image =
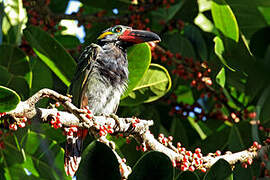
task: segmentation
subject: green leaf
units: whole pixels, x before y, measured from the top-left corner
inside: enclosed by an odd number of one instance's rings
[[[224,180],[228,178],[232,175],[232,171],[231,166],[227,161],[223,159],[219,159],[211,168],[207,173],[203,179],[206,180],[214,180],[212,179],[219,180]]]
[[[229,5],[233,11],[237,19],[238,24],[241,31],[245,36],[249,40],[252,35],[252,34],[261,28],[266,26],[270,24],[268,22],[267,24],[267,20],[265,17],[269,18],[269,14],[265,16],[261,10],[259,9],[261,8],[270,7],[270,4],[268,0],[244,1],[246,0],[226,0],[226,1]]]
[[[150,151],[142,156],[138,161],[133,168],[132,174],[129,176],[129,180],[145,180],[154,179],[165,180],[169,180],[173,179],[173,168],[172,163],[168,156],[160,152],[154,151]]]
[[[236,42],[238,42],[239,38],[239,30],[238,26],[237,21],[229,5],[223,0],[213,0],[211,10],[215,26],[228,38],[229,38],[235,41]]]
[[[171,20],[182,7],[183,5],[186,1],[180,1],[179,3],[175,4],[169,8],[163,7],[165,8],[158,8],[157,10],[153,11],[151,11],[151,15],[153,16],[153,19],[160,20],[158,21],[162,20],[166,22],[166,23]]]
[[[81,44],[79,40],[76,36],[70,35],[56,35],[55,38],[64,48],[69,49],[76,48]]]
[[[223,88],[225,87],[226,77],[225,73],[225,69],[222,67],[218,74],[217,73],[216,79],[217,83]]]
[[[216,36],[214,39],[215,44],[214,51],[215,49],[215,53],[223,64],[228,68],[233,71],[236,71],[228,65],[226,61],[223,57],[224,53],[225,53],[225,51],[222,39],[220,37]]]
[[[192,58],[196,58],[196,55],[193,47],[190,41],[179,33],[171,33],[173,34],[165,33],[167,34],[163,37],[162,38],[163,42],[162,40],[161,44],[172,52],[175,53],[179,53],[184,57]]]
[[[241,135],[237,126],[235,124],[231,129],[230,135],[229,136],[228,143],[230,151],[239,151],[244,149],[245,148]]]
[[[184,32],[184,36],[188,38],[193,44],[196,50],[196,53],[197,51],[200,58],[200,59],[204,60],[208,58],[207,49],[205,41],[201,33],[201,32],[196,26],[189,24],[190,25],[185,25],[183,30]]]
[[[21,144],[26,158],[23,164],[27,166],[28,171],[29,171],[34,175],[36,175],[44,179],[54,179],[58,180],[67,179],[72,179],[69,177],[67,177],[64,171],[64,151],[55,141],[51,141],[46,138],[47,137],[42,134],[38,134],[32,131],[27,132],[29,133],[25,133],[25,136],[20,140],[20,144]]]
[[[151,51],[149,45],[145,43],[141,44],[135,45],[128,49],[128,56],[127,54],[128,62],[129,76],[128,87],[124,94],[122,95],[121,99],[122,99],[128,96],[129,93],[136,87],[143,77],[147,71],[150,65],[151,59]]]
[[[171,80],[168,71],[163,67],[157,64],[151,64],[147,72],[143,77],[139,83],[127,97],[121,100],[121,105],[126,106],[131,106],[143,103],[148,103],[156,100],[163,96],[170,90],[171,86]]]
[[[42,61],[35,57],[32,57],[31,60],[33,76],[32,89],[31,87],[30,95],[32,95],[40,90],[40,89],[47,88],[53,89],[53,78],[52,73],[48,67]],[[48,99],[42,99],[38,102],[37,106],[40,107],[46,107],[48,106],[47,101],[48,103]]]
[[[119,164],[115,155],[110,148],[106,145],[100,142],[96,141],[94,141],[85,149],[82,156],[82,160],[79,167],[77,174],[78,179],[83,180],[89,180],[94,179],[92,180],[101,179],[107,179],[108,177],[113,180],[117,180],[121,179],[119,167]]]
[[[65,85],[69,86],[72,78],[75,71],[76,64],[74,60],[70,55],[63,47],[63,46],[53,38],[46,32],[37,27],[31,26],[24,30],[24,35],[29,43],[30,43],[33,49],[38,56],[65,84]]]
[[[177,177],[176,180],[200,180],[199,176],[194,172],[187,171],[183,171],[185,172],[181,172]]]
[[[0,80],[0,84],[7,87],[14,89],[22,97],[27,98],[29,95],[29,88],[31,88],[32,84],[32,72],[30,69],[29,60],[28,58],[22,50],[16,47],[10,45],[4,44],[0,46],[0,74],[1,72]]]
[[[12,110],[16,108],[17,104],[20,102],[20,98],[18,94],[14,91],[8,88],[1,86],[0,87],[0,112],[7,112]]]
[[[182,102],[183,103],[191,105],[195,102],[194,99],[192,91],[189,86],[181,85],[179,85],[175,91],[175,93],[177,96],[177,102],[180,103]]]
[[[270,45],[270,37],[269,33],[270,31],[270,27],[265,27],[255,32],[251,38],[250,43],[250,50],[253,54],[254,55],[259,58],[264,58],[267,52],[267,50]]]
[[[8,43],[17,44],[18,46],[21,42],[22,31],[27,21],[27,15],[26,10],[23,6],[22,0],[7,0],[9,1],[4,1],[5,12],[6,16],[4,17],[3,24],[3,34],[8,35],[9,39],[8,38]]]

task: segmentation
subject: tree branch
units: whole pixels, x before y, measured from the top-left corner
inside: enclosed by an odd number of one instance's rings
[[[123,178],[127,178],[131,171],[130,167],[126,166],[124,160],[118,155],[114,149],[114,143],[106,139],[107,133],[114,135],[121,133],[125,136],[132,136],[145,148],[142,150],[153,150],[162,152],[170,158],[174,166],[179,168],[182,170],[192,170],[192,166],[196,169],[200,169],[203,171],[210,168],[216,161],[222,158],[232,165],[238,162],[244,163],[251,159],[258,157],[261,152],[269,151],[269,145],[262,147],[256,143],[247,150],[235,153],[234,154],[230,153],[220,156],[220,154],[209,154],[203,157],[199,149],[193,153],[187,150],[178,143],[176,148],[172,143],[172,138],[167,138],[161,135],[157,141],[148,129],[154,124],[152,120],[142,120],[134,117],[128,118],[118,118],[118,120],[110,116],[90,116],[86,109],[79,109],[71,103],[71,99],[52,90],[48,89],[42,89],[24,102],[20,102],[16,108],[16,109],[6,113],[7,116],[13,117],[16,122],[19,122],[21,117],[26,117],[28,120],[33,119],[37,119],[45,123],[49,122],[50,123],[53,117],[58,117],[63,128],[74,126],[86,128],[100,141],[111,147],[117,158],[120,165],[121,174]],[[35,107],[35,105],[41,98],[50,98],[60,103],[66,111],[59,111],[55,108],[47,109]]]

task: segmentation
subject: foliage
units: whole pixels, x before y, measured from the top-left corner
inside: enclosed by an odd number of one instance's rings
[[[83,48],[96,40],[101,31],[115,24],[128,25],[138,29],[150,29],[160,35],[162,42],[157,46],[142,44],[131,47],[128,51],[130,77],[127,92],[122,96],[118,116],[135,116],[145,119],[153,119],[156,125],[151,130],[156,137],[160,132],[166,135],[173,135],[175,142],[179,141],[188,149],[194,149],[199,146],[204,154],[218,150],[224,151],[239,151],[251,146],[253,139],[261,143],[269,136],[270,112],[269,64],[270,58],[270,4],[269,0],[246,1],[242,0],[143,0],[88,1],[80,0],[81,6],[79,11],[67,16],[78,21],[85,29],[85,42],[81,45],[79,39],[68,30],[76,28],[76,24],[72,20],[69,27],[65,27],[62,18],[68,5],[67,1],[57,0],[51,1],[41,1],[8,0],[0,2],[0,22],[2,30],[0,36],[0,114],[14,109],[19,102],[26,99],[40,89],[47,87],[65,94],[75,71],[76,59]],[[8,130],[0,129],[0,179],[67,179],[63,169],[63,143],[65,139],[61,131],[50,128],[47,124],[34,123],[11,134]],[[118,152],[126,158],[128,163],[133,169],[130,179],[240,179],[251,179],[251,177],[266,177],[269,172],[269,160],[265,168],[260,169],[260,164],[267,159],[256,162],[246,169],[237,166],[232,173],[228,164],[220,159],[206,174],[199,172],[183,172],[173,167],[167,156],[157,152],[150,152],[143,154],[135,149],[136,143],[126,144],[123,138],[114,139],[116,143]],[[111,177],[119,178],[119,169],[113,153],[105,146],[88,138],[81,166],[77,175],[79,179],[95,178],[94,172],[111,174]],[[48,101],[39,102],[39,107],[47,107]],[[112,12],[117,8],[118,13]]]

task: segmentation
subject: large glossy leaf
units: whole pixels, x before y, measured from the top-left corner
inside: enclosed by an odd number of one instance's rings
[[[23,28],[25,28],[25,25],[27,21],[27,15],[26,10],[23,6],[22,0],[7,0],[5,1],[4,2],[5,12],[6,16],[4,17],[3,26],[3,33],[6,35],[8,35],[8,40],[7,38],[8,43],[17,44],[17,45],[20,44],[21,40],[22,32]]]
[[[263,28],[254,33],[252,37],[251,36],[250,45],[250,49],[253,54],[254,55],[259,58],[264,58],[267,52],[268,47],[270,46],[270,36],[269,31],[270,33],[270,26]]]
[[[54,37],[56,38],[55,39],[64,46],[64,48],[70,49],[75,48],[76,48],[80,45],[80,41],[79,40],[76,36],[70,35],[58,35]]]
[[[162,36],[163,41],[161,42],[162,44],[163,45],[172,52],[175,53],[179,53],[184,57],[192,58],[196,58],[196,55],[193,47],[190,41],[179,33],[171,33],[173,34],[167,33],[163,38]]]
[[[20,98],[18,94],[14,91],[8,88],[1,86],[0,87],[0,112],[7,112],[16,108],[17,104],[20,102]]]
[[[185,171],[181,173],[177,176],[176,180],[200,180],[199,176],[195,173],[195,172]]]
[[[85,149],[82,156],[82,160],[79,167],[77,174],[78,179],[83,180],[85,180],[108,179],[108,177],[113,180],[117,180],[121,179],[118,161],[111,149],[106,145],[100,142],[96,141],[94,141]]]
[[[29,96],[29,88],[31,88],[32,82],[32,72],[30,69],[29,61],[28,58],[23,51],[16,47],[9,45],[0,45],[0,74],[1,72],[0,80],[0,84],[11,88],[15,90],[21,97],[26,98]]]
[[[45,179],[54,179],[58,180],[63,179],[70,179],[72,178],[66,176],[64,170],[64,151],[55,141],[51,141],[47,139],[44,135],[35,133],[35,132],[30,131],[27,133],[25,133],[25,135],[22,139],[20,143],[23,149],[24,155],[24,161],[23,166],[25,166],[29,172],[37,177],[39,177]]]
[[[133,91],[129,93],[128,97],[127,97],[123,99],[122,98],[121,105],[127,106],[131,106],[143,103],[148,103],[156,100],[163,96],[170,90],[171,86],[171,80],[168,71],[163,67],[157,64],[151,64],[147,72],[143,77],[139,83],[133,90]]]
[[[242,138],[238,128],[235,124],[231,129],[230,135],[229,136],[228,143],[230,151],[235,151],[233,152],[243,150],[245,146],[244,146]]]
[[[200,59],[205,60],[208,58],[208,54],[206,44],[204,39],[200,31],[196,26],[192,25],[186,25],[183,30],[184,32],[184,36],[188,38],[194,46],[194,47],[198,53]]]
[[[151,179],[168,180],[172,180],[173,178],[173,168],[172,163],[168,156],[160,152],[155,151],[151,151],[142,156],[138,161],[133,168],[133,172],[132,173],[129,177],[130,180],[147,180]]]
[[[211,10],[215,26],[228,38],[229,38],[235,41],[236,42],[238,42],[239,38],[239,30],[238,26],[237,21],[229,5],[223,0],[213,0]]]
[[[222,159],[220,159],[215,163],[207,173],[203,179],[206,180],[214,180],[212,179],[219,180],[229,180],[230,176],[232,175],[232,171],[231,166],[226,160]]]
[[[31,45],[34,51],[45,64],[68,86],[70,85],[70,82],[72,78],[75,71],[76,64],[74,60],[70,55],[63,47],[60,43],[53,38],[46,32],[37,27],[31,26],[24,30],[24,34],[27,40]]]
[[[145,43],[141,44],[139,44],[131,47],[131,48],[128,49],[128,60],[129,66],[128,64],[129,74],[128,87],[124,94],[121,98],[123,99],[125,97],[136,87],[143,77],[149,67],[151,60],[151,51],[149,45]]]
[[[266,0],[247,1],[243,0],[226,0],[226,1],[233,11],[235,16],[236,16],[239,27],[248,40],[250,38],[254,32],[255,32],[259,29],[268,25],[267,20],[265,17],[269,18],[269,14],[263,14],[263,11],[260,11],[261,7],[270,7],[270,1]]]

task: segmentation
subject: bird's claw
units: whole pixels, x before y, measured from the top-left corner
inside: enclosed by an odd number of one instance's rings
[[[119,128],[122,127],[121,124],[122,126],[122,122],[121,121],[117,115],[113,113],[114,114],[111,114],[108,116],[114,119],[116,124]]]

